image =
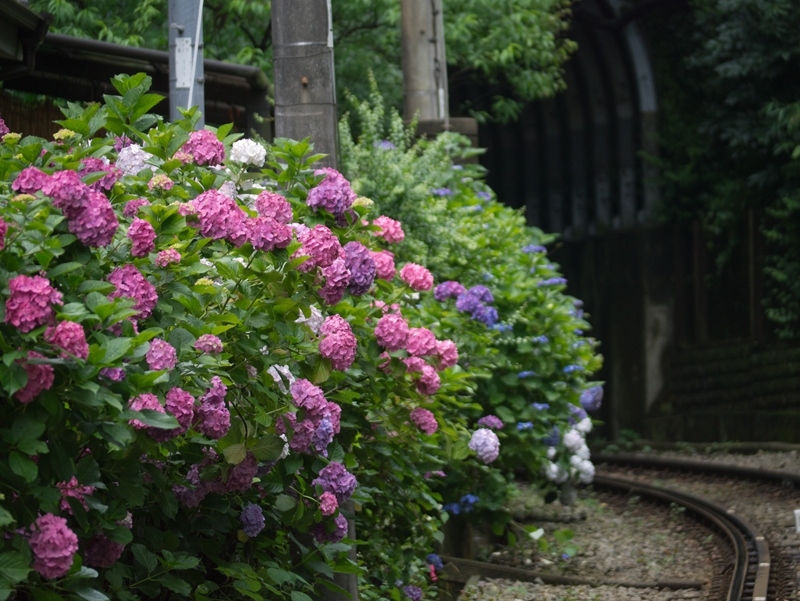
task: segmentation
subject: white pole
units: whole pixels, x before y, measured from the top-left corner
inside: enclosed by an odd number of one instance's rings
[[[200,109],[201,115],[197,125],[201,129],[205,123],[204,77],[202,16],[203,0],[168,0],[170,67],[170,120],[175,121],[181,118],[178,107],[186,108],[197,105]]]

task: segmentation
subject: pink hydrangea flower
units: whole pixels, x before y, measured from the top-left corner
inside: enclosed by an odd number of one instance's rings
[[[426,365],[425,361],[419,357],[410,357],[402,360],[406,367],[407,373],[413,373],[422,372],[422,368]]]
[[[155,395],[148,393],[143,393],[129,400],[128,407],[133,411],[152,410],[161,413],[166,413],[165,409],[161,404]],[[173,429],[167,430],[148,426],[140,421],[132,418],[128,423],[137,429],[143,429],[151,438],[157,442],[164,442],[176,436],[179,429]]]
[[[343,503],[351,497],[357,485],[357,480],[341,463],[335,462],[330,462],[327,466],[320,470],[318,478],[312,481],[313,486],[321,486],[323,491],[333,494],[339,504]]]
[[[376,338],[379,344],[390,352],[396,351],[406,347],[409,334],[408,322],[399,314],[395,313],[388,313],[381,317],[374,330]]]
[[[325,175],[324,179],[314,188],[309,191],[306,204],[314,210],[323,209],[336,216],[343,215],[346,210],[350,208],[356,196],[347,180],[337,170],[330,168],[315,169],[315,175]]]
[[[310,532],[320,544],[327,542],[333,543],[337,543],[344,539],[348,534],[349,527],[348,522],[344,515],[340,514],[333,519],[334,528],[332,532],[327,533],[324,525],[321,523],[314,524]]]
[[[111,566],[119,560],[124,550],[125,546],[109,539],[102,534],[97,534],[87,542],[83,558],[84,564],[89,566],[103,569]]]
[[[7,126],[2,118],[0,116],[0,136],[4,136],[6,134],[10,133],[10,129]]]
[[[102,368],[99,375],[109,379],[109,380],[117,382],[121,381],[125,379],[125,372],[123,368]]]
[[[417,407],[411,411],[410,416],[411,420],[415,423],[420,430],[429,435],[434,434],[438,428],[437,420],[432,412],[423,408]]]
[[[195,398],[189,393],[178,387],[174,387],[167,392],[165,406],[166,410],[174,416],[180,424],[180,428],[173,430],[175,436],[185,433],[191,425],[193,419]]]
[[[22,170],[14,181],[11,186],[13,190],[23,194],[33,194],[42,189],[51,177],[35,167],[31,166]]]
[[[178,160],[183,164],[189,163],[194,161],[194,156],[190,153],[186,152],[182,150],[178,150],[173,156],[173,159]]]
[[[54,327],[47,328],[44,336],[46,341],[63,349],[60,357],[67,358],[71,355],[83,359],[87,359],[89,352],[89,347],[86,340],[84,329],[80,324],[74,322],[64,321],[59,323]]]
[[[81,168],[77,174],[82,177],[92,173],[103,172],[106,174],[89,186],[96,191],[108,191],[112,189],[114,185],[123,175],[120,170],[102,159],[91,157],[87,157],[81,160]]]
[[[170,248],[171,249],[166,249],[158,253],[155,261],[157,266],[163,268],[167,267],[170,264],[176,264],[180,263],[181,259],[181,255],[176,249]]]
[[[227,392],[227,388],[218,376],[214,376],[211,381],[212,385],[200,399],[200,407],[196,409],[195,416],[197,423],[196,430],[205,436],[217,440],[224,437],[230,426],[230,413],[225,405],[224,400]]]
[[[197,210],[191,202],[187,202],[185,203],[180,203],[178,207],[178,214],[185,217],[191,215],[197,214]]]
[[[265,216],[261,216],[256,218],[247,219],[245,226],[247,230],[247,240],[252,244],[255,249],[268,252],[278,248],[285,248],[292,242],[292,231],[290,227],[270,217]]]
[[[308,260],[297,268],[302,271],[309,271],[316,267],[328,267],[338,258],[343,257],[344,251],[337,237],[332,233],[330,229],[322,225],[316,225],[315,227],[299,235],[299,240],[302,244],[293,257],[306,256],[310,256]]]
[[[55,312],[53,305],[63,305],[62,294],[54,289],[46,278],[39,276],[32,276],[20,275],[11,279],[8,284],[10,292],[10,296],[6,303],[5,323],[9,323],[25,334],[40,326],[54,323]]]
[[[242,237],[242,243],[246,238],[245,223],[246,215],[239,207],[234,200],[226,196],[217,190],[212,189],[201,194],[192,201],[192,205],[196,209],[200,225],[200,232],[203,237],[215,239],[220,239],[232,236]]]
[[[91,189],[83,183],[77,173],[66,169],[55,173],[43,183],[42,192],[53,199],[53,206],[60,209],[68,219],[72,219],[82,210],[84,205],[89,199]]]
[[[457,347],[453,341],[448,339],[443,341],[436,341],[436,354],[439,360],[439,369],[440,371],[456,365],[459,357]]]
[[[410,355],[421,356],[432,355],[436,353],[437,349],[437,341],[434,334],[426,328],[411,328],[408,333],[406,348]]]
[[[152,225],[146,220],[135,218],[128,230],[127,236],[132,242],[131,255],[135,257],[144,257],[154,250],[155,246],[154,242],[156,237],[155,231]]]
[[[30,526],[32,533],[28,541],[35,558],[33,568],[44,577],[50,579],[60,578],[66,575],[72,567],[74,556],[78,549],[78,539],[76,535],[67,525],[67,519],[48,513],[36,519],[35,523]]]
[[[429,270],[422,266],[414,263],[408,263],[400,270],[400,278],[415,290],[420,291],[429,291],[433,286],[433,277]]]
[[[482,427],[494,430],[495,429],[502,429],[504,426],[503,422],[496,416],[491,414],[482,417],[478,420],[477,424]]]
[[[380,227],[382,231],[376,232],[376,235],[384,238],[388,243],[398,243],[404,241],[404,232],[400,223],[400,222],[385,216],[380,216],[373,221],[373,225]]]
[[[319,328],[319,333],[325,336],[331,335],[332,334],[344,332],[353,334],[350,324],[339,315],[334,314],[326,318],[325,319]]]
[[[319,290],[319,294],[325,303],[330,306],[339,303],[342,299],[349,284],[351,275],[347,267],[344,259],[337,259],[329,266],[324,268],[321,272],[326,281]]]
[[[246,492],[252,485],[253,479],[256,475],[258,468],[258,460],[253,454],[248,452],[244,460],[233,466],[230,470],[226,484],[227,491],[232,492]]]
[[[131,217],[135,217],[137,213],[139,208],[143,206],[150,206],[151,204],[147,199],[143,198],[135,199],[128,201],[123,210],[123,216],[130,218]]]
[[[174,185],[174,183],[167,175],[163,174],[156,174],[148,183],[148,189],[151,190],[157,189],[167,191],[171,190]]]
[[[289,447],[298,452],[306,452],[314,441],[314,437],[320,427],[324,430],[328,427],[332,430],[332,434],[340,433],[341,408],[336,404],[326,400],[321,389],[305,379],[300,379],[292,383],[290,389],[294,404],[299,408],[305,410],[306,419],[298,423],[295,413],[286,413],[277,420],[275,429],[278,434],[286,433],[287,424],[295,432]],[[327,422],[329,426],[325,426],[323,422]]]
[[[78,500],[88,512],[89,507],[85,499],[86,496],[91,496],[96,488],[89,486],[81,486],[74,475],[69,482],[62,481],[56,485],[61,493],[60,508],[69,513],[74,514],[67,498],[73,498]]]
[[[268,191],[264,191],[259,194],[255,201],[255,207],[259,215],[272,218],[280,223],[289,224],[293,218],[293,213],[290,203],[281,195]]]
[[[147,362],[150,369],[156,371],[165,369],[170,370],[174,368],[177,362],[177,354],[176,349],[167,342],[162,339],[156,339],[151,340],[149,349],[145,356]]]
[[[220,165],[225,159],[225,151],[224,144],[218,140],[216,135],[210,131],[205,129],[192,132],[189,139],[182,148],[183,152],[192,154],[197,165]]]
[[[432,366],[426,364],[422,366],[420,378],[415,381],[415,384],[420,394],[427,395],[433,395],[438,391],[441,381],[439,375]]]
[[[69,231],[77,236],[80,241],[86,246],[94,248],[104,247],[112,241],[119,225],[116,215],[110,201],[101,193],[92,190],[88,200],[80,211],[73,215],[68,222]]]
[[[323,492],[320,496],[320,510],[323,516],[329,516],[336,512],[338,506],[338,502],[334,494],[327,492]]]
[[[320,342],[319,349],[322,356],[331,360],[333,369],[343,371],[349,369],[353,362],[355,357],[357,342],[348,323],[338,316],[331,316],[326,322],[338,318],[335,322],[336,325],[328,328],[329,334]]]
[[[108,281],[116,286],[116,290],[109,295],[110,299],[121,297],[127,297],[135,300],[136,302],[133,308],[138,311],[138,317],[144,319],[150,316],[157,303],[158,297],[154,286],[149,282],[145,278],[134,265],[128,264],[114,269],[108,277]]]
[[[28,377],[26,385],[15,393],[15,397],[22,403],[26,404],[30,402],[42,392],[51,388],[54,381],[54,371],[52,366],[47,364],[36,364],[19,360]],[[27,359],[44,359],[44,356],[34,351],[28,351]]]
[[[199,351],[210,354],[218,354],[222,352],[223,348],[223,343],[217,336],[210,334],[206,334],[199,337],[194,344],[194,348]]]
[[[384,250],[377,252],[373,251],[372,256],[376,266],[376,274],[379,279],[390,281],[396,276],[396,268],[394,262],[394,254],[389,251]]]

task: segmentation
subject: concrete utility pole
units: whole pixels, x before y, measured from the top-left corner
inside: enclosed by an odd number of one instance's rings
[[[401,0],[402,28],[402,59],[404,104],[403,115],[405,120],[409,121],[417,115],[420,121],[443,121],[445,130],[449,129],[449,111],[442,0]]]
[[[169,81],[170,121],[182,119],[177,107],[187,108],[191,106],[198,106],[202,114],[196,126],[201,129],[205,124],[203,36],[202,23],[203,0],[168,0],[169,41]]]
[[[275,109],[275,136],[299,140],[310,136],[316,152],[329,155],[319,163],[325,166],[336,168],[338,164],[338,123],[336,105],[332,25],[330,0],[272,0],[272,30],[274,65]]]

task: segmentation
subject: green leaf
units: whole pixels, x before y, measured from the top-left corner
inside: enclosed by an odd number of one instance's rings
[[[103,294],[110,294],[116,290],[116,286],[106,281],[90,280],[86,280],[79,285],[77,291],[80,293],[87,294],[91,292],[97,292]]]
[[[6,526],[15,522],[16,521],[10,513],[4,508],[0,506],[0,527]]]
[[[291,597],[292,601],[313,601],[311,597],[304,593],[299,591],[291,591]]]
[[[102,360],[104,364],[112,364],[127,354],[132,345],[132,339],[128,338],[112,338],[102,344],[101,348],[106,352]]]
[[[36,601],[64,601],[64,598],[60,595],[49,589],[40,588],[36,588],[31,591]]]
[[[15,551],[0,554],[0,578],[12,584],[19,582],[24,581],[31,570],[20,553]]]
[[[142,544],[131,544],[131,550],[136,560],[144,567],[145,567],[148,573],[152,573],[158,566],[158,559],[156,555],[151,552]]]
[[[171,574],[167,573],[158,577],[156,580],[162,584],[168,589],[187,598],[191,593],[191,586],[185,581]]]
[[[319,384],[325,382],[330,376],[332,367],[331,360],[327,358],[318,357],[316,362],[312,371],[312,382],[315,384]]]
[[[173,346],[179,353],[184,349],[191,349],[196,341],[196,338],[184,328],[176,328],[170,332],[168,339],[169,344]]]
[[[14,420],[11,430],[11,436],[9,441],[12,444],[18,444],[22,442],[36,440],[45,432],[45,423],[29,415],[21,415]]]
[[[137,412],[129,412],[134,419],[137,419],[146,425],[155,428],[168,430],[171,429],[179,428],[180,425],[174,416],[148,409],[143,409]]]
[[[268,568],[267,573],[270,579],[272,579],[276,584],[281,585],[287,582],[295,583],[296,579],[296,575],[292,573],[282,569],[276,568]]]
[[[227,447],[223,450],[223,454],[227,462],[227,463],[235,465],[239,464],[245,459],[247,451],[245,443],[238,443]]]
[[[269,434],[258,438],[250,449],[257,459],[261,461],[275,461],[279,458],[283,451],[285,443],[279,436],[273,434]]]
[[[65,262],[67,263],[62,263],[47,271],[48,277],[52,279],[56,277],[83,267],[84,265],[83,263],[75,262]]]
[[[284,494],[282,494],[277,496],[274,507],[283,513],[292,509],[296,506],[297,502],[294,498]]]
[[[103,593],[95,589],[88,587],[80,587],[73,589],[73,592],[82,598],[86,601],[108,601],[110,598]]]
[[[28,457],[23,455],[16,451],[12,451],[9,456],[9,464],[13,472],[29,483],[36,479],[38,472],[37,464]]]
[[[0,369],[0,383],[3,387],[9,396],[21,389],[27,384],[28,378],[27,374],[23,368],[17,363],[13,363],[6,368]]]

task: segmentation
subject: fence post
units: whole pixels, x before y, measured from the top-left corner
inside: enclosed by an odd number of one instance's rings
[[[203,128],[205,124],[204,69],[202,16],[203,0],[168,0],[169,78],[170,121],[182,119],[177,107],[189,108],[190,99],[192,106],[199,106],[201,115],[196,127]],[[195,67],[192,72],[193,62]]]
[[[275,109],[275,136],[299,140],[310,136],[315,151],[329,155],[319,163],[336,169],[338,162],[338,125],[336,102],[331,13],[330,0],[272,0],[272,30],[274,65]]]

